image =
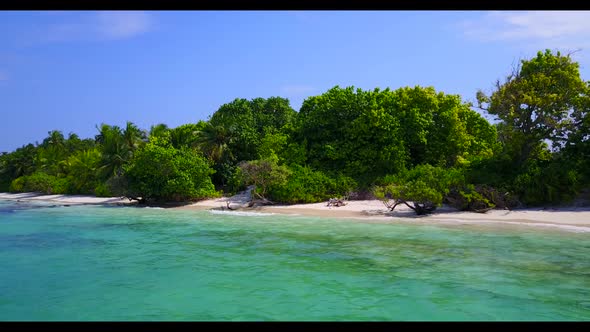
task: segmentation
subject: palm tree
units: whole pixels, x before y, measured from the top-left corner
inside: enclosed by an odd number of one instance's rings
[[[123,131],[124,140],[131,151],[134,151],[146,141],[147,137],[146,132],[138,128],[136,125],[129,121],[127,121],[125,129]]]
[[[99,132],[95,139],[100,145],[102,155],[100,165],[100,169],[104,178],[108,178],[114,175],[120,175],[122,171],[122,167],[130,158],[132,154],[120,127],[103,124],[97,128]]]
[[[48,136],[44,139],[42,143],[38,148],[35,158],[37,169],[45,172],[49,174],[58,176],[63,173],[63,161],[67,158],[68,152],[66,148],[66,141],[61,131],[54,130],[48,132]]]
[[[196,148],[197,146],[197,141],[200,130],[204,127],[205,123],[204,121],[200,121],[199,123],[195,124],[185,124],[170,130],[170,142],[172,146],[178,149],[183,148],[181,147]]]
[[[48,137],[44,139],[44,140],[42,144],[44,147],[54,146],[52,147],[63,147],[65,142],[65,139],[61,131],[55,130],[53,130],[48,132]]]
[[[22,147],[11,153],[4,156],[4,162],[0,171],[3,174],[11,179],[15,179],[19,177],[24,175],[28,175],[33,173],[36,167],[36,162],[35,158],[37,153],[37,148],[33,144],[29,144]]]
[[[151,126],[149,133],[149,136],[152,137],[161,137],[167,132],[170,130],[166,124],[161,123],[156,125]]]
[[[69,157],[67,161],[68,165],[68,172],[71,177],[73,186],[78,193],[82,193],[89,194],[94,188],[95,182],[99,165],[100,165],[101,157],[100,151],[93,147],[92,149],[81,151]]]
[[[234,140],[234,131],[223,126],[215,126],[207,123],[202,130],[198,131],[196,142],[197,146],[209,160],[215,163],[221,162],[222,160],[233,159],[233,155],[228,147]]]

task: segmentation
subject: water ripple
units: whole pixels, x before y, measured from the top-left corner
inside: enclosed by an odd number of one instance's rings
[[[590,261],[586,258],[590,247],[588,234],[552,234],[536,232],[480,231],[430,226],[367,224],[326,219],[272,215],[254,215],[132,208],[72,207],[60,209],[22,209],[3,214],[0,231],[0,320],[389,320],[590,320]]]

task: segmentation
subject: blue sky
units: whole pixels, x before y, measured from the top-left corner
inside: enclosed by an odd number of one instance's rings
[[[323,93],[334,85],[359,87],[365,89],[411,86],[434,86],[438,91],[461,95],[465,101],[474,101],[478,88],[490,93],[494,80],[504,77],[519,58],[530,58],[539,50],[547,48],[565,51],[581,50],[572,55],[581,64],[582,79],[590,80],[590,12],[542,11],[497,12],[467,11],[155,11],[142,12],[64,11],[2,11],[0,17],[0,151],[9,151],[28,143],[42,140],[52,129],[76,133],[83,137],[94,137],[99,123],[122,125],[128,120],[146,129],[157,123],[165,123],[171,127],[206,119],[222,105],[235,99],[278,96],[287,97],[297,111],[306,97]]]

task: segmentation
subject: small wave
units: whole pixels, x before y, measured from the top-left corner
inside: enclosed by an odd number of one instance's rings
[[[162,210],[165,208],[159,207],[143,207],[146,209],[157,209]]]
[[[275,215],[275,213],[267,213],[253,212],[237,211],[213,210],[209,210],[210,213],[215,214],[229,215],[244,216],[266,216]]]

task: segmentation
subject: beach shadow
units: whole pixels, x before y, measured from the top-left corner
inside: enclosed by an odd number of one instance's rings
[[[467,213],[477,215],[484,215],[488,213],[486,212],[481,213],[470,211],[461,211],[452,207],[444,205],[436,209],[433,213],[424,215],[417,215],[416,212],[406,207],[392,211],[382,210],[366,210],[362,211],[363,214],[369,216],[379,215],[391,217],[416,219],[425,218],[441,215],[466,214]],[[506,210],[507,214],[511,211]]]
[[[2,198],[11,199],[25,199],[29,198],[38,197],[45,195],[46,194],[35,192],[32,192],[28,193],[21,193],[11,194],[11,196],[9,197],[4,197]]]
[[[590,206],[552,206],[554,207],[526,208],[518,208],[510,210],[510,211],[519,212],[589,212],[590,210]]]

